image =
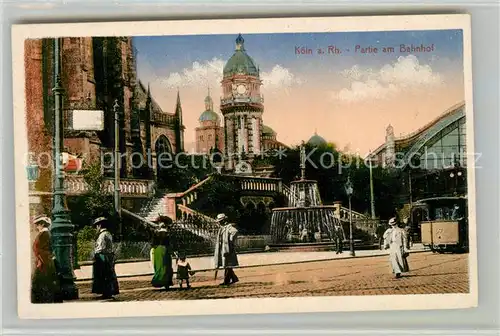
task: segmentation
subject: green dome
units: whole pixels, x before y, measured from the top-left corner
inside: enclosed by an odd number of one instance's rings
[[[320,136],[316,134],[314,134],[308,141],[307,143],[310,145],[315,146],[319,146],[326,145],[327,143],[325,139]]]
[[[246,52],[244,46],[244,40],[240,33],[236,40],[236,49],[233,55],[227,62],[223,70],[223,77],[231,76],[237,74],[249,75],[259,77],[259,70],[256,66],[253,60]]]
[[[200,122],[207,121],[218,121],[219,117],[215,112],[210,110],[206,110],[200,115],[199,120]]]
[[[263,134],[267,134],[272,135],[277,133],[270,127],[265,125],[263,125],[263,126],[262,128],[262,132]]]

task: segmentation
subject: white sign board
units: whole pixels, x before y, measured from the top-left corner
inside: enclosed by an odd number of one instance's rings
[[[73,130],[88,131],[100,131],[104,129],[104,112],[101,110],[72,110],[72,123],[71,127]]]

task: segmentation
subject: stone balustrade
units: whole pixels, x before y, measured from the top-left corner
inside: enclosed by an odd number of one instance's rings
[[[279,193],[283,191],[283,187],[282,180],[278,178],[272,178],[252,177],[233,175],[229,175],[233,178],[240,183],[241,190],[246,191],[264,191],[275,192]]]
[[[149,197],[153,191],[153,181],[147,180],[125,179],[120,179],[120,192],[123,197]],[[66,176],[64,182],[65,192],[70,196],[76,196],[88,192],[88,186],[83,177],[78,175],[73,175],[69,176]],[[104,181],[103,189],[110,193],[114,193],[114,180],[110,178]]]
[[[345,207],[341,207],[340,210],[340,219],[348,221],[349,219],[349,209]],[[361,219],[365,219],[366,217],[366,216],[358,212],[351,210],[352,214],[352,219],[354,220]]]
[[[221,105],[233,104],[246,103],[263,104],[264,102],[264,98],[263,96],[259,96],[257,97],[239,97],[225,98],[221,98]]]

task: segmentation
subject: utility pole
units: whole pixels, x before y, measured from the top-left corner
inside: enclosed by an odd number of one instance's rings
[[[64,91],[61,81],[61,38],[54,38],[54,61],[55,83],[53,89],[55,106],[54,111],[55,111],[53,132],[54,144],[53,148],[54,172],[53,201],[51,233],[52,246],[60,275],[60,280],[63,299],[68,300],[73,300],[78,298],[78,290],[74,282],[74,274],[72,260],[74,226],[71,222],[69,210],[66,208],[64,184],[64,173],[62,167],[63,133],[63,95]]]
[[[350,244],[350,254],[351,256],[355,256],[354,242],[353,235],[352,211],[351,203],[351,199],[353,192],[353,186],[349,176],[348,175],[348,179],[345,185],[345,190],[349,200],[349,216],[350,240],[349,238]]]
[[[370,194],[371,212],[371,218],[374,219],[375,219],[375,210],[374,191],[373,181],[372,164],[372,160],[371,155],[370,153],[369,162],[370,181]]]
[[[120,190],[120,178],[121,158],[119,144],[119,107],[118,100],[116,99],[113,106],[114,116],[114,150],[115,154],[114,161],[114,199],[115,213],[119,228],[119,232],[118,232],[120,240],[122,239],[122,228],[121,213]]]

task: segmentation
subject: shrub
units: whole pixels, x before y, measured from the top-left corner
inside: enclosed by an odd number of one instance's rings
[[[78,231],[77,236],[77,247],[78,261],[88,261],[92,260],[93,256],[93,252],[97,233],[95,228],[91,226],[85,226]]]

